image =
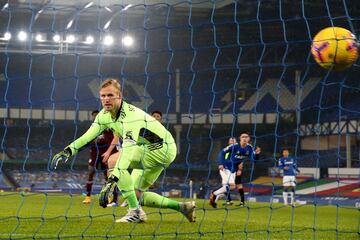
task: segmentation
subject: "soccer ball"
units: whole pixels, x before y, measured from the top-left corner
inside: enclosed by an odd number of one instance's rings
[[[332,69],[336,71],[340,71],[344,70],[349,67],[357,60],[358,56],[358,44],[354,34],[348,30],[340,27],[330,27],[324,29],[317,33],[312,42],[311,52],[316,62],[322,67],[326,69]]]

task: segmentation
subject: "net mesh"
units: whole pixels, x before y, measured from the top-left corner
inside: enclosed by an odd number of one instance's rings
[[[343,72],[328,71],[319,67],[312,59],[310,51],[311,40],[318,31],[328,26],[341,26],[358,35],[360,4],[356,1],[299,1],[224,1],[20,1],[1,1],[0,24],[0,116],[1,120],[0,131],[0,207],[1,239],[124,238],[136,238],[217,239],[233,237],[244,239],[358,239],[359,235],[359,112],[359,67],[357,63]],[[104,182],[102,170],[96,170],[92,188],[93,192],[91,205],[82,204],[87,179],[88,149],[85,149],[56,171],[50,171],[49,163],[53,155],[84,133],[91,123],[91,112],[102,107],[98,98],[98,86],[107,77],[119,78],[125,100],[149,113],[155,110],[163,111],[163,123],[173,134],[178,146],[177,158],[155,183],[152,190],[170,197],[185,200],[197,196],[197,223],[189,224],[180,214],[170,210],[145,208],[149,219],[148,223],[122,225],[114,221],[126,213],[124,208],[99,208],[96,195]],[[208,201],[210,192],[218,188],[221,182],[217,168],[217,153],[227,145],[228,137],[237,137],[241,131],[249,131],[253,146],[261,146],[261,156],[254,164],[246,163],[242,178],[247,203],[245,207],[220,205],[217,209],[210,208]],[[282,203],[282,178],[276,166],[282,148],[287,148],[297,160],[302,175],[297,178],[297,206],[285,208]],[[238,193],[234,190],[231,194],[234,202],[238,202]]]

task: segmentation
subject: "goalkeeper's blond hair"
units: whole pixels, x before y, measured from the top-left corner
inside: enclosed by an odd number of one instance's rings
[[[100,90],[106,87],[110,86],[114,86],[119,92],[120,95],[121,93],[121,86],[117,79],[113,78],[109,78],[105,80],[104,80],[102,84],[100,85],[99,90]]]

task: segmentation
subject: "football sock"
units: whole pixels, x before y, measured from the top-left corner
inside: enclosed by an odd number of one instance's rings
[[[133,192],[128,192],[126,197],[125,194],[123,194],[124,198],[127,200],[129,208],[131,209],[135,209],[139,208],[138,200],[136,196],[135,191],[131,191]]]
[[[86,188],[87,196],[90,196],[92,191],[93,179],[94,175],[94,171],[89,171],[88,178],[88,180],[86,184]]]
[[[112,175],[118,179],[122,179],[117,181],[117,186],[120,191],[121,191],[122,195],[127,201],[130,209],[134,209],[139,208],[139,205],[138,200],[136,196],[133,184],[132,179],[128,171],[129,170],[125,170],[118,168],[116,168],[112,173]]]
[[[284,204],[287,205],[288,203],[288,193],[289,192],[285,191],[283,193]]]
[[[227,201],[230,202],[232,201],[231,195],[229,191],[227,194]]]
[[[293,204],[294,202],[294,192],[290,192],[289,195],[290,193],[290,204]]]
[[[162,196],[156,193],[152,192],[143,192],[142,197],[141,201],[140,199],[141,205],[149,207],[157,208],[161,207],[162,208],[169,208],[178,211],[180,210],[180,206],[179,202],[176,201]]]
[[[243,188],[239,189],[238,191],[240,195],[240,200],[243,204],[245,202],[244,193],[244,192]]]

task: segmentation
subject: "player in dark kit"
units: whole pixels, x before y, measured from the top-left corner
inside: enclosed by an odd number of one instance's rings
[[[87,194],[83,202],[85,204],[91,204],[91,196],[93,181],[94,176],[96,171],[102,171],[104,175],[105,180],[107,181],[108,171],[107,173],[108,167],[107,161],[112,154],[117,153],[116,145],[118,144],[119,138],[114,136],[110,130],[106,129],[95,140],[90,143],[90,158],[88,164],[88,180],[86,184],[86,190]],[[92,112],[92,117],[94,121],[99,111],[96,110]],[[113,203],[117,203],[117,191],[114,196]]]

